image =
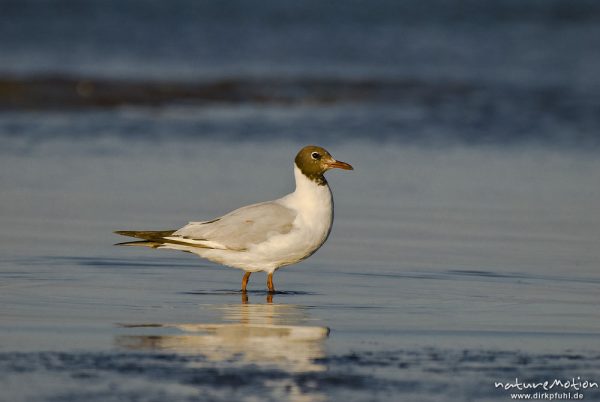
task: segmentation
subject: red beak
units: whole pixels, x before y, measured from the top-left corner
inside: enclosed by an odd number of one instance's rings
[[[328,162],[327,164],[328,168],[337,168],[345,170],[353,170],[353,167],[349,164],[345,162],[333,160],[332,162]]]

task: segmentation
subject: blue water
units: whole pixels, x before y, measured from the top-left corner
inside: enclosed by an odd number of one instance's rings
[[[494,382],[580,379],[600,382],[600,250],[600,88],[597,75],[600,64],[600,5],[593,1],[391,2],[180,2],[99,1],[4,1],[0,3],[0,104],[15,95],[15,82],[35,84],[37,78],[106,79],[118,87],[143,81],[146,89],[168,81],[188,85],[233,80],[236,97],[79,105],[59,102],[71,84],[41,93],[41,100],[0,109],[0,401],[258,400],[323,401],[451,401],[510,400],[510,392],[494,388]],[[323,145],[336,157],[356,166],[353,172],[331,172],[328,178],[336,201],[336,218],[330,240],[306,262],[277,271],[275,282],[280,292],[269,298],[262,275],[252,276],[247,299],[238,292],[242,274],[184,253],[113,247],[118,229],[172,229],[191,220],[210,219],[245,204],[276,198],[292,190],[292,158],[307,142]],[[600,400],[599,389],[582,390],[586,400]]]
[[[410,143],[540,144],[597,149],[600,129],[600,53],[600,6],[595,1],[461,1],[450,4],[442,1],[300,2],[263,1],[257,4],[240,1],[86,1],[4,1],[0,6],[0,78],[70,77],[105,78],[123,81],[142,80],[190,83],[209,83],[231,78],[239,83],[237,108],[194,108],[185,112],[147,110],[119,113],[116,122],[102,114],[80,115],[52,125],[36,126],[34,131],[21,125],[27,114],[1,120],[3,135],[51,137],[97,135],[97,131],[115,133],[114,124],[127,124],[126,137],[195,136],[240,140],[287,139],[315,142],[351,137]],[[277,108],[264,112],[258,96],[274,97]],[[214,125],[214,114],[236,113],[237,119]],[[61,108],[56,94],[48,93],[46,105]]]
[[[240,1],[117,1],[89,0],[83,1],[2,1],[0,17],[0,70],[22,74],[34,72],[90,73],[112,76],[177,78],[231,75],[315,75],[422,78],[426,80],[455,80],[471,82],[512,83],[522,86],[555,85],[582,88],[598,88],[597,70],[600,65],[600,57],[596,51],[600,44],[600,7],[596,1],[547,0],[543,1],[496,0],[484,2],[466,0],[450,3],[439,0],[397,2],[393,1],[313,1],[297,2],[263,1],[259,4]]]

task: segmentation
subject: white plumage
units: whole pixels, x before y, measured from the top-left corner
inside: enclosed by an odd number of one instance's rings
[[[145,239],[141,241],[120,243],[120,245],[142,246],[186,251],[215,262],[246,271],[241,289],[245,291],[250,273],[264,271],[269,275],[268,286],[270,291],[274,291],[272,280],[273,273],[281,267],[299,262],[311,255],[321,247],[328,237],[333,223],[333,204],[332,193],[322,173],[331,168],[353,169],[348,163],[336,161],[325,149],[315,146],[307,146],[300,151],[295,160],[294,172],[296,187],[294,192],[275,200],[242,207],[212,221],[192,222],[176,231],[121,231],[115,233]]]
[[[213,221],[203,222],[191,222],[164,239],[177,241],[178,243],[166,243],[157,247],[188,251],[215,262],[250,272],[264,271],[270,273],[283,266],[293,264],[311,256],[326,240],[333,224],[333,201],[329,185],[319,185],[305,177],[297,167],[295,167],[296,190],[291,194],[276,200],[246,206],[233,211]],[[189,243],[189,246],[179,243]]]

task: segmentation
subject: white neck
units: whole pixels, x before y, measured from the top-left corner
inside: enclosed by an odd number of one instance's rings
[[[323,185],[321,185],[315,181],[309,178],[300,170],[296,164],[294,164],[294,172],[296,187],[296,192],[301,191],[314,191],[314,188],[318,188],[320,187],[329,189],[329,187],[326,181]]]
[[[294,192],[276,201],[277,202],[293,210],[296,214],[293,224],[293,229],[289,237],[286,237],[294,246],[297,250],[294,261],[299,261],[313,254],[326,240],[331,230],[333,219],[333,201],[331,192],[328,185],[319,185],[305,176],[296,165],[294,171],[296,184],[296,188]]]
[[[314,181],[305,176],[298,167],[294,164],[294,171],[296,187],[295,191],[289,195],[290,199],[296,208],[300,208],[307,212],[319,210],[331,211],[333,208],[333,203],[331,191],[328,184],[320,185]]]

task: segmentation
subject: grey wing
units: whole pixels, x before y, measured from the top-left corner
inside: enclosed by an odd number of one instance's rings
[[[289,208],[275,202],[266,202],[248,206],[235,210],[220,218],[205,222],[193,222],[174,232],[171,238],[195,244],[202,247],[226,249],[242,251],[252,245],[263,242],[276,235],[288,233],[292,230],[296,212]]]

